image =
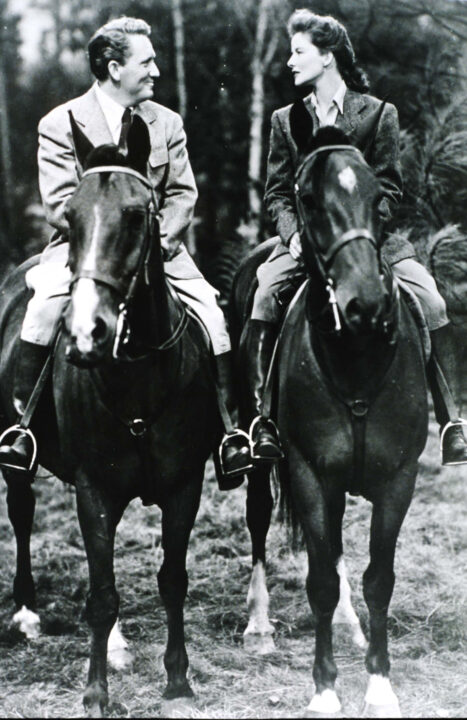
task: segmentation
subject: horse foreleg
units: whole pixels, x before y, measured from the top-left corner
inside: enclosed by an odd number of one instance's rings
[[[162,545],[164,553],[164,560],[158,575],[159,591],[167,614],[168,636],[164,660],[168,681],[163,696],[166,701],[164,708],[164,717],[173,714],[174,702],[181,698],[193,698],[193,692],[187,680],[188,658],[185,647],[183,610],[188,584],[186,568],[186,557],[189,538],[199,505],[202,477],[198,481],[173,493],[162,505]]]
[[[35,611],[36,605],[35,588],[31,568],[30,541],[35,508],[35,497],[29,479],[22,478],[19,474],[3,470],[7,485],[7,502],[9,518],[15,534],[17,550],[16,559],[16,573],[13,586],[13,595],[17,611],[13,617],[13,622],[28,639],[34,639],[40,635],[40,619]]]
[[[299,516],[305,539],[308,558],[308,572],[306,587],[311,610],[316,620],[315,639],[315,657],[313,671],[313,677],[316,691],[306,710],[311,713],[332,715],[340,712],[341,705],[334,688],[337,675],[337,668],[334,660],[332,641],[332,621],[339,597],[339,576],[336,570],[328,508],[318,479],[298,450],[292,447],[290,453],[291,488],[294,506]]]
[[[353,642],[360,648],[366,649],[368,644],[361,628],[360,622],[351,602],[351,589],[347,577],[346,568],[343,554],[342,531],[342,522],[345,509],[345,493],[340,493],[332,499],[328,506],[328,512],[330,527],[330,533],[332,552],[337,571],[339,575],[339,601],[333,616],[333,626],[344,626],[346,630],[349,628]]]
[[[87,597],[85,615],[91,630],[91,650],[87,685],[83,698],[83,703],[88,717],[102,717],[108,702],[107,679],[107,647],[109,635],[118,615],[119,597],[115,587],[115,581],[113,569],[113,554],[115,529],[121,514],[113,509],[111,503],[97,488],[87,483],[77,485],[77,503],[78,515],[88,561],[90,584],[90,589]]]
[[[370,676],[365,699],[367,715],[380,717],[401,717],[397,696],[392,689],[389,677],[390,664],[388,651],[387,622],[388,610],[393,590],[395,577],[393,568],[396,544],[400,529],[411,499],[415,478],[405,475],[394,485],[386,484],[384,494],[374,502],[371,525],[370,542],[370,562],[363,576],[363,586],[364,596],[369,611],[370,637],[366,660],[366,667]]]
[[[266,537],[269,529],[273,504],[268,469],[254,471],[248,479],[246,510],[246,518],[252,542],[252,560],[253,568],[247,598],[249,617],[248,625],[244,633],[244,647],[247,651],[262,655],[273,652],[275,648],[273,637],[274,629],[269,620],[268,612],[269,604],[269,598],[266,581]]]

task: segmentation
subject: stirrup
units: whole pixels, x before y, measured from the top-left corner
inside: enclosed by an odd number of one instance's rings
[[[0,436],[0,447],[3,443],[4,439],[10,435],[25,435],[30,439],[32,448],[31,460],[28,468],[26,468],[6,463],[1,463],[0,466],[9,469],[27,474],[31,473],[35,470],[37,458],[37,442],[35,436],[29,428],[21,427],[21,424],[15,424],[4,431]],[[13,445],[15,437],[9,444]]]
[[[441,431],[440,438],[440,464],[445,467],[466,464],[465,461],[443,463],[443,448],[444,438],[446,433],[449,428],[459,426],[462,428],[462,426],[467,426],[467,421],[462,418],[460,418],[454,421],[448,421]]]
[[[219,448],[219,460],[221,472],[225,477],[235,477],[249,472],[254,469],[254,465],[250,460],[244,467],[226,472],[223,457],[223,452],[224,446],[231,438],[240,437],[246,439],[246,445],[250,445],[249,435],[244,431],[240,429],[236,429],[223,435]]]
[[[249,430],[250,453],[253,460],[275,462],[284,458],[284,453],[281,446],[278,429],[275,422],[270,418],[263,417],[262,415],[258,415],[252,420]],[[266,427],[271,433],[280,452],[279,458],[266,458],[254,452],[256,441],[253,441],[253,433],[256,427],[260,422],[264,423]]]

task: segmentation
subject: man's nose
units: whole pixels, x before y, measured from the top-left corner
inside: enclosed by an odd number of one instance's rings
[[[153,62],[151,67],[150,72],[151,77],[155,78],[160,76],[160,72],[158,67],[155,62]]]

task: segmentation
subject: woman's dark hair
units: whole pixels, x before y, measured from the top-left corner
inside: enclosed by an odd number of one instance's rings
[[[290,17],[287,24],[287,30],[290,37],[299,32],[306,33],[310,36],[311,42],[322,52],[332,52],[336,61],[337,67],[347,86],[352,90],[363,93],[369,91],[369,81],[367,75],[356,63],[355,54],[346,29],[341,23],[331,16],[320,16],[307,9],[298,9]]]
[[[108,68],[108,64],[112,59],[123,65],[128,54],[129,46],[128,35],[135,34],[150,35],[151,29],[149,25],[143,20],[125,16],[110,21],[96,31],[88,43],[88,54],[91,71],[98,80],[103,81],[109,77]]]

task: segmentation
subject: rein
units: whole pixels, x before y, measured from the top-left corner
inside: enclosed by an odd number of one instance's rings
[[[326,145],[318,148],[309,154],[298,167],[295,176],[294,188],[295,192],[300,235],[305,235],[313,247],[314,255],[319,271],[325,283],[334,319],[336,332],[340,332],[342,328],[332,279],[328,273],[337,254],[343,247],[356,240],[367,240],[378,252],[378,247],[372,234],[365,228],[352,228],[334,240],[324,254],[320,249],[310,226],[305,220],[304,204],[300,192],[299,181],[304,169],[313,165],[318,155],[325,152],[338,151],[352,151],[356,153],[363,159],[363,155],[359,149],[351,145]]]
[[[82,178],[95,174],[99,175],[110,173],[126,174],[134,177],[151,191],[151,199],[145,214],[145,226],[144,239],[136,268],[127,289],[118,279],[104,275],[97,270],[83,270],[72,277],[71,286],[80,279],[88,278],[100,284],[105,285],[116,291],[123,299],[119,305],[115,336],[112,352],[113,359],[121,359],[121,346],[127,345],[130,339],[130,327],[128,319],[128,310],[135,296],[138,282],[142,276],[146,285],[150,285],[148,269],[149,259],[151,248],[151,239],[158,231],[158,225],[156,215],[157,200],[152,183],[143,175],[133,168],[119,165],[103,165],[90,168],[83,173]],[[181,318],[169,338],[150,350],[163,351],[172,348],[180,339],[188,325],[188,316],[183,310]]]

